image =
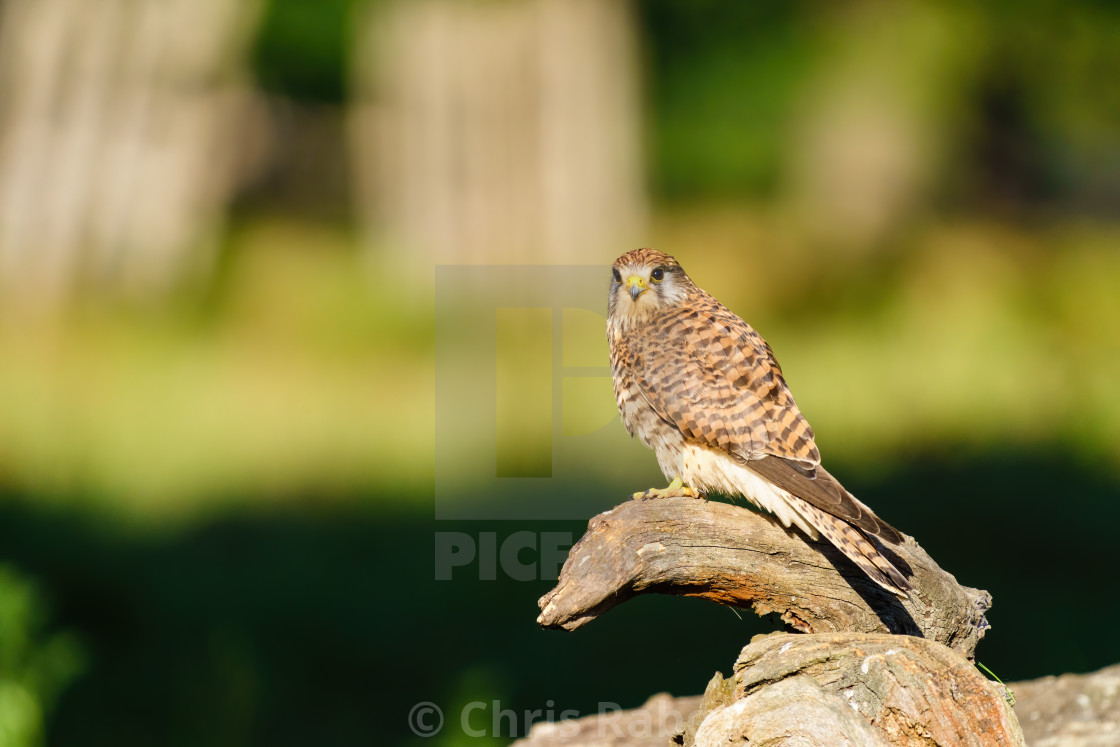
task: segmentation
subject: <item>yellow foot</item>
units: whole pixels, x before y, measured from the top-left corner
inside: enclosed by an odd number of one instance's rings
[[[690,486],[685,486],[680,478],[676,477],[666,488],[652,488],[645,491],[636,492],[631,496],[635,500],[642,500],[658,498],[681,497],[703,498],[704,496],[702,492]]]

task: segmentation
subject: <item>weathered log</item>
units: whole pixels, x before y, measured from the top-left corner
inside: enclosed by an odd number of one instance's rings
[[[661,743],[700,747],[731,744],[798,744],[923,747],[1023,745],[1023,737],[1003,687],[989,681],[961,655],[938,643],[909,636],[850,633],[795,635],[779,633],[758,637],[741,652],[732,676],[725,680],[718,673],[712,680],[698,706],[695,698],[675,700],[657,696],[639,710],[609,716],[616,728],[605,741],[608,726],[599,715],[566,724],[534,727],[528,738],[519,743],[525,747],[641,747],[658,743],[650,733],[626,728],[648,724],[653,703],[659,716],[658,724],[667,725],[687,719],[685,728],[671,737],[664,729],[655,735]]]
[[[576,629],[638,593],[658,593],[702,597],[725,605],[752,609],[760,615],[774,614],[791,629],[805,633],[857,632],[907,634],[942,643],[969,659],[988,627],[984,614],[991,604],[989,592],[961,586],[954,577],[940,568],[910,536],[901,546],[884,549],[911,578],[914,588],[908,600],[899,599],[876,584],[826,540],[812,541],[795,531],[787,530],[771,518],[740,506],[689,498],[662,498],[628,502],[593,518],[585,535],[571,550],[556,587],[540,599],[539,625],[551,628]]]
[[[739,743],[828,745],[832,747],[890,747],[885,737],[838,698],[807,677],[793,677],[776,683],[749,696],[721,706],[700,719],[695,734],[676,738],[675,744],[718,745]]]
[[[810,709],[803,709],[801,721],[774,721],[771,739],[802,729],[816,728],[817,744],[875,744],[865,739],[862,732],[850,734],[840,714],[853,712],[888,744],[919,747],[948,746],[972,747],[1023,745],[1022,735],[1002,687],[987,680],[967,659],[947,647],[927,639],[881,634],[836,633],[809,635],[774,634],[757,638],[741,652],[734,669],[732,709],[768,694],[772,708],[777,702],[788,709],[798,701],[788,683],[806,678],[823,692]],[[752,735],[760,726],[760,719],[727,720],[718,709],[703,716],[694,744],[715,744],[736,735],[739,727],[749,743],[767,742]],[[775,695],[774,685],[785,686]]]
[[[1066,674],[1007,684],[1015,699],[1014,711],[1018,715],[1026,742],[1034,747],[1111,747],[1120,741],[1120,663],[1089,674]],[[651,747],[668,744],[679,724],[690,722],[693,734],[702,721],[700,715],[728,703],[733,682],[716,675],[715,684],[704,698],[696,696],[673,698],[664,693],[652,696],[642,708],[609,714],[610,722],[604,723],[607,716],[590,716],[562,725],[539,724],[533,728],[529,738],[518,743],[522,747]]]

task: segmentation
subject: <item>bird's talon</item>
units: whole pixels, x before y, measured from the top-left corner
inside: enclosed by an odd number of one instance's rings
[[[644,500],[658,498],[682,497],[703,498],[704,494],[697,489],[683,484],[679,477],[673,480],[666,488],[653,488],[632,494],[632,499],[637,500]]]

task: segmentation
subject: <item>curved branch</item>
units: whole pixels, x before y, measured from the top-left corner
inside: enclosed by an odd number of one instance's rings
[[[657,593],[702,597],[729,606],[752,609],[759,615],[776,614],[788,627],[801,632],[888,632],[924,637],[944,644],[970,658],[989,625],[983,615],[992,603],[988,592],[959,585],[954,577],[941,569],[910,536],[899,547],[885,548],[898,568],[911,570],[914,589],[909,599],[901,600],[880,588],[826,540],[812,541],[797,532],[784,530],[775,520],[739,506],[690,498],[660,498],[642,501],[629,501],[592,519],[585,535],[571,550],[556,587],[538,601],[542,612],[537,622],[547,628],[576,629],[636,594]]]

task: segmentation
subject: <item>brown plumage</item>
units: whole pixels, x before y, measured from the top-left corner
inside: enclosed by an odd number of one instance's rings
[[[654,450],[667,480],[679,479],[693,490],[646,491],[656,494],[716,491],[744,497],[774,514],[788,527],[794,524],[814,538],[821,533],[881,586],[904,597],[912,585],[882,554],[872,538],[897,545],[902,535],[844,489],[821,465],[812,429],[797,407],[769,344],[749,325],[693,283],[673,257],[651,249],[637,249],[621,256],[613,263],[607,329],[616,398],[625,428]]]

